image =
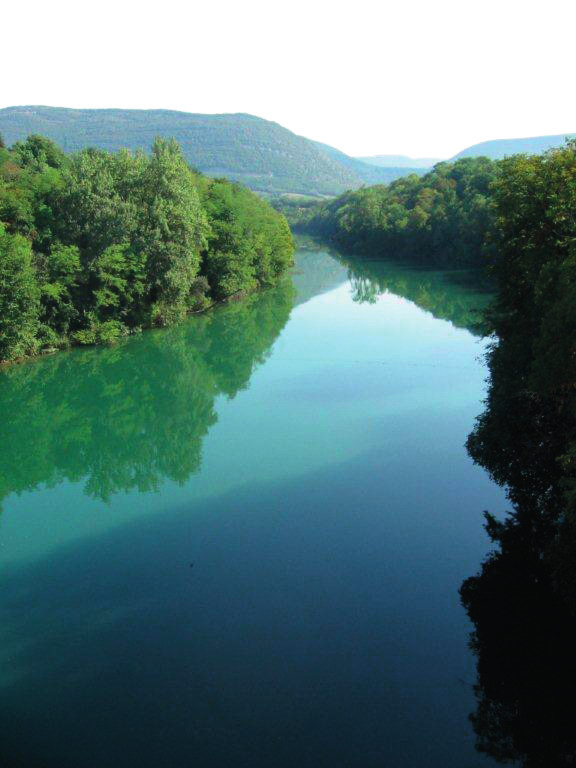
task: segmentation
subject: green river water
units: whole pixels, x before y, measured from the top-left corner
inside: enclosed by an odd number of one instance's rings
[[[468,457],[463,445],[481,406],[485,386],[484,343],[469,329],[486,298],[465,273],[428,271],[380,261],[347,262],[319,248],[298,251],[293,275],[278,287],[164,330],[146,332],[112,348],[74,350],[0,371],[0,766],[10,768],[467,768],[489,764],[476,750],[468,715],[474,708],[474,660],[467,646],[469,627],[457,594],[462,579],[476,571],[489,546],[482,529],[482,510],[505,508],[503,494]]]

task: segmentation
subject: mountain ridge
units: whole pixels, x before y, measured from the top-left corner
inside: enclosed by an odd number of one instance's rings
[[[509,155],[522,153],[533,154],[539,154],[549,149],[563,146],[567,138],[576,138],[576,133],[561,134],[516,138],[489,140],[472,145],[462,150],[452,157],[449,163],[464,157],[486,156],[492,159],[501,159]]]
[[[115,151],[123,148],[148,150],[157,135],[175,138],[180,144],[185,157],[190,164],[210,176],[222,176],[245,184],[258,192],[270,195],[289,193],[329,196],[370,183],[386,183],[411,171],[404,169],[377,169],[328,146],[298,135],[277,123],[246,113],[205,114],[162,109],[142,110],[125,110],[120,108],[90,109],[63,108],[40,105],[25,105],[0,108],[0,131],[8,144],[23,139],[31,133],[39,133],[55,141],[66,151],[74,151],[89,146]]]

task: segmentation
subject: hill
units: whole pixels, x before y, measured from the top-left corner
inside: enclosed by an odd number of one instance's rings
[[[205,115],[166,110],[74,109],[39,106],[22,106],[0,109],[0,132],[8,145],[35,132],[55,141],[68,152],[89,146],[115,151],[121,148],[148,149],[156,136],[171,137],[178,141],[188,162],[194,167],[212,177],[224,177],[241,182],[263,194],[295,193],[322,196],[337,194],[366,183],[384,183],[408,172],[404,170],[375,169],[332,148],[297,135],[276,123],[246,114]]]
[[[370,185],[388,183],[411,173],[422,174],[427,168],[409,164],[403,165],[400,163],[397,165],[378,166],[358,158],[351,157],[340,151],[328,145],[318,142],[313,142],[318,148],[341,166],[349,171],[362,180],[365,184]],[[392,157],[401,157],[399,156],[389,156]]]
[[[356,159],[364,163],[383,168],[391,168],[416,170],[429,169],[442,160],[439,158],[413,158],[403,155],[375,155],[377,156],[360,157]]]
[[[506,156],[522,153],[533,154],[539,154],[549,149],[562,146],[567,138],[574,138],[576,133],[513,139],[502,139],[483,142],[473,145],[456,154],[449,162],[465,157],[473,157],[484,156],[493,159],[501,159]]]

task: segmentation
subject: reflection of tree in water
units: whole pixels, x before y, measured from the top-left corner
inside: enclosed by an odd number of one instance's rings
[[[480,312],[487,304],[489,297],[489,288],[484,277],[477,271],[469,270],[431,270],[416,266],[398,265],[385,260],[354,259],[346,259],[353,287],[355,301],[374,303],[380,295],[388,292],[406,298],[438,318],[448,320],[456,326],[475,331],[480,322]]]
[[[477,749],[502,762],[518,761],[529,768],[554,768],[575,765],[576,741],[573,694],[576,681],[576,625],[574,616],[558,585],[553,556],[543,547],[541,526],[531,526],[528,521],[521,522],[514,516],[504,525],[489,520],[487,527],[498,548],[486,560],[479,574],[466,580],[461,589],[462,601],[474,626],[471,645],[477,656],[477,708],[472,720],[477,736]],[[569,553],[572,560],[576,554],[576,547],[572,545]]]
[[[293,301],[293,289],[288,281],[278,287],[221,308],[176,327],[146,334],[113,348],[79,350],[5,370],[0,377],[0,465],[0,500],[10,493],[33,489],[40,485],[54,486],[63,480],[84,481],[86,494],[105,500],[117,491],[135,489],[146,491],[157,488],[164,478],[184,482],[200,467],[202,440],[217,419],[214,403],[219,393],[231,397],[247,386],[255,366],[263,362],[288,319]]]
[[[298,238],[298,249],[295,254],[295,266],[292,273],[292,278],[296,291],[295,306],[305,303],[310,299],[329,291],[348,281],[348,271],[338,255],[325,246]]]
[[[574,697],[576,686],[576,537],[573,525],[565,515],[566,501],[559,457],[574,427],[552,398],[537,394],[528,379],[530,350],[517,333],[501,339],[491,352],[491,384],[485,410],[467,444],[472,458],[487,469],[495,481],[506,487],[513,511],[503,523],[487,515],[487,530],[495,546],[478,575],[468,578],[461,587],[462,601],[474,626],[471,645],[477,656],[477,709],[472,719],[477,736],[477,749],[502,762],[517,762],[528,768],[561,768],[576,765],[576,725]]]

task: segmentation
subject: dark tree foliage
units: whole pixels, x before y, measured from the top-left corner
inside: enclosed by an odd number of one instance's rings
[[[494,338],[488,357],[490,377],[486,407],[468,441],[469,453],[507,491],[513,510],[503,523],[488,514],[487,531],[497,546],[478,575],[465,581],[460,594],[475,628],[471,643],[478,656],[477,710],[473,718],[479,749],[503,762],[517,761],[528,768],[563,768],[576,765],[576,738],[573,693],[576,683],[574,648],[576,638],[576,296],[576,143],[570,141],[566,147],[540,156],[517,156],[501,161],[499,175],[493,187],[498,258],[492,271],[498,294],[485,319]]]
[[[422,177],[411,175],[393,182],[387,186],[374,186],[347,193],[321,206],[319,210],[309,206],[309,214],[303,213],[300,227],[307,231],[332,239],[340,246],[353,253],[362,254],[382,254],[422,261],[436,265],[461,266],[478,266],[490,258],[492,251],[487,235],[492,229],[494,217],[491,202],[491,184],[498,176],[498,164],[486,158],[466,158],[453,163],[440,163]]]
[[[189,169],[175,140],[156,139],[150,155],[87,149],[67,157],[51,140],[33,134],[9,150],[0,147],[0,269],[3,278],[0,293],[0,361],[33,354],[43,347],[109,342],[145,326],[173,324],[187,314],[235,294],[274,284],[292,260],[293,244],[285,218],[250,191],[225,181],[214,182]]]

